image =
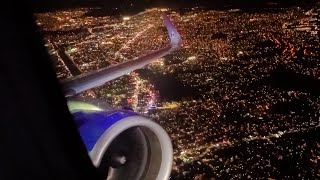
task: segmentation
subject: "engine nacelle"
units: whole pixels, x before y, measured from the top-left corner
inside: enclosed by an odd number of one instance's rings
[[[79,131],[93,164],[97,167],[98,171],[109,180],[118,179],[156,179],[163,180],[169,178],[172,166],[173,154],[170,138],[162,127],[156,123],[138,114],[131,111],[121,110],[113,110],[90,103],[75,101],[69,101],[68,105],[76,123]]]

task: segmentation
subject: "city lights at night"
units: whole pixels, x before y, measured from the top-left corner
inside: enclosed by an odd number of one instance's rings
[[[130,16],[95,15],[100,9],[90,8],[79,8],[38,13],[34,14],[44,36],[46,45],[56,69],[57,76],[60,80],[80,74],[107,67],[135,58],[145,53],[165,47],[169,41],[160,16],[165,12],[173,21],[181,35],[183,42],[182,48],[150,64],[144,68],[109,82],[102,86],[81,94],[82,97],[95,97],[119,108],[127,106],[160,124],[168,133],[173,144],[174,158],[171,179],[304,179],[316,179],[320,177],[320,87],[320,41],[319,36],[320,20],[319,7],[310,8],[290,7],[248,11],[241,9],[207,9],[202,7],[182,8],[151,8]]]

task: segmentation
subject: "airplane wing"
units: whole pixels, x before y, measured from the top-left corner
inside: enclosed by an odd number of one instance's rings
[[[181,45],[181,39],[180,35],[173,24],[170,20],[168,16],[162,15],[166,27],[169,35],[170,41],[170,46],[157,50],[145,55],[135,59],[126,61],[122,63],[112,66],[86,73],[66,79],[61,81],[62,86],[66,97],[69,97],[90,89],[96,87],[100,86],[104,84],[109,81],[122,76],[137,69],[139,69],[152,62],[153,61],[158,59],[178,49]]]

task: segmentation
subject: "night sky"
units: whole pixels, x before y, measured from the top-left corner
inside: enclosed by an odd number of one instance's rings
[[[305,6],[311,6],[318,2],[315,0],[289,0],[291,1],[283,0],[275,0],[273,1],[267,0],[209,0],[211,1],[205,0],[140,0],[136,1],[130,0],[112,1],[102,0],[77,0],[57,1],[53,0],[41,1],[36,1],[31,1],[35,11],[40,12],[50,11],[58,9],[65,9],[79,7],[100,7],[105,9],[109,9],[118,8],[118,10],[125,13],[129,13],[133,11],[138,11],[142,10],[146,8],[164,6],[162,7],[181,8],[199,6],[215,9],[246,8],[255,8],[276,7]]]

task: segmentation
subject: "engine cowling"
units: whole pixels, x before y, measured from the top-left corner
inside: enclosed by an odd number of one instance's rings
[[[161,180],[169,178],[172,166],[173,154],[171,142],[169,136],[162,127],[153,121],[134,112],[123,110],[115,110],[110,108],[102,107],[96,104],[78,101],[69,101],[68,105],[76,123],[82,139],[87,149],[92,162],[99,172],[109,180],[120,179],[157,179]]]

